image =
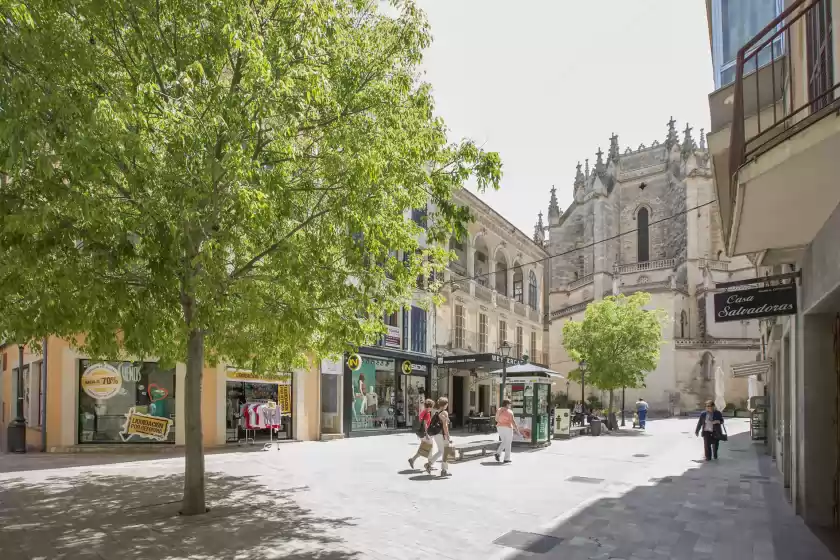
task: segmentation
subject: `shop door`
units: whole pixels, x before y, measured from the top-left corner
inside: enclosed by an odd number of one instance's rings
[[[464,425],[464,404],[465,386],[466,377],[458,376],[453,376],[453,394],[450,404],[453,416],[453,425],[457,427]]]
[[[489,390],[488,386],[484,385],[479,385],[479,412],[484,414],[485,416],[489,415],[489,406],[490,402],[489,395]]]

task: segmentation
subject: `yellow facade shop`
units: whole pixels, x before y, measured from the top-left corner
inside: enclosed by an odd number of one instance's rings
[[[125,361],[96,361],[79,353],[64,340],[50,337],[44,346],[45,352],[24,347],[22,375],[18,375],[19,357],[18,346],[9,344],[0,347],[2,366],[0,370],[0,445],[7,450],[6,429],[16,415],[16,401],[20,397],[27,426],[27,450],[63,452],[92,449],[120,451],[130,448],[184,445],[184,382],[187,367],[181,363],[172,368],[161,367],[154,358]],[[258,384],[268,383],[280,388],[278,396],[291,412],[292,440],[315,440],[320,438],[320,367],[266,376],[222,365],[204,367],[201,399],[203,444],[208,448],[226,445],[227,382]]]

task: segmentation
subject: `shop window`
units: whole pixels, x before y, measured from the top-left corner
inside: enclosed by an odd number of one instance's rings
[[[395,360],[388,358],[363,355],[361,367],[352,373],[351,379],[353,398],[351,405],[351,431],[360,431],[383,430],[396,427],[397,390],[396,385],[396,364]]]
[[[79,381],[78,433],[79,443],[145,443],[164,442],[175,443],[175,369],[164,369],[154,362],[97,362],[79,359],[77,374]],[[136,428],[127,432],[123,431],[131,412],[137,421]],[[153,418],[144,420],[144,416]]]
[[[291,439],[293,435],[292,423],[293,417],[293,374],[283,373],[257,375],[249,371],[230,368],[227,373],[226,390],[226,441],[231,442],[237,441],[246,442]],[[279,417],[269,418],[261,407],[269,403],[275,403],[280,412]],[[244,377],[251,381],[241,381]]]

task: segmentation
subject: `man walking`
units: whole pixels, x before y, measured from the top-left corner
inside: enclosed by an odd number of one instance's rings
[[[639,419],[639,424],[640,428],[644,430],[646,426],[646,416],[649,406],[644,399],[640,397],[636,404],[636,408]]]

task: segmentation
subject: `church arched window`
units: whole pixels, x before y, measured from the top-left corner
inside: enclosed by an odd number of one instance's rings
[[[528,302],[531,308],[538,309],[538,288],[536,275],[532,269],[529,274],[529,297]]]
[[[637,219],[637,262],[648,262],[650,253],[649,248],[649,215],[647,207],[643,207],[638,210]]]

